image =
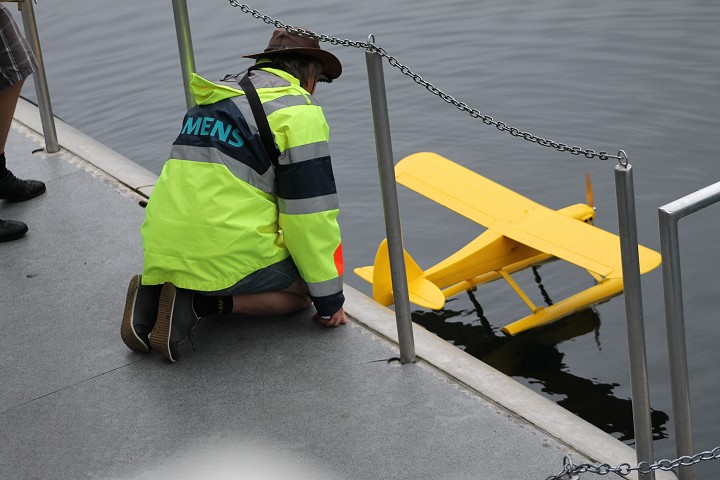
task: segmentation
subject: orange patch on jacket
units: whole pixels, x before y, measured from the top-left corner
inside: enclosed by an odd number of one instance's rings
[[[339,275],[343,275],[344,269],[343,253],[342,248],[342,243],[340,243],[334,253],[334,259],[335,265]]]

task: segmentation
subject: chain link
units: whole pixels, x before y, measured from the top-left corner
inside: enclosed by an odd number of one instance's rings
[[[362,49],[368,52],[377,54],[386,59],[391,66],[398,69],[416,83],[422,86],[432,94],[437,96],[447,103],[490,126],[495,126],[497,130],[542,146],[555,149],[561,152],[567,152],[575,156],[583,155],[589,159],[597,158],[601,160],[615,159],[627,166],[627,157],[624,152],[613,155],[603,151],[597,152],[591,149],[586,149],[557,142],[537,136],[506,124],[482,113],[477,109],[469,107],[466,103],[458,101],[452,96],[444,92],[401,63],[394,57],[388,54],[386,50],[372,43],[360,42],[332,37],[301,28],[291,26],[251,8],[237,0],[228,0],[232,7],[239,7],[241,11],[276,27],[285,29],[289,32],[315,39],[335,45]]]
[[[569,456],[565,456],[563,460],[563,468],[559,473],[547,477],[546,480],[569,480],[577,479],[580,473],[592,473],[598,475],[607,475],[612,473],[616,473],[622,476],[628,476],[632,471],[636,471],[642,475],[650,473],[657,470],[669,471],[681,467],[688,467],[706,461],[715,460],[720,458],[720,445],[711,450],[702,452],[691,456],[682,456],[674,460],[663,459],[656,463],[640,462],[637,467],[632,467],[627,462],[614,467],[607,464],[584,464],[574,465]]]

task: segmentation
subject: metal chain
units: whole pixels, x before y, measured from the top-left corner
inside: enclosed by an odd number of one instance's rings
[[[563,152],[567,152],[576,156],[582,154],[588,159],[597,158],[601,160],[616,159],[623,165],[627,165],[627,157],[624,152],[620,152],[616,156],[603,151],[597,152],[591,149],[586,149],[576,146],[570,146],[537,136],[506,124],[482,113],[477,109],[469,107],[466,103],[458,101],[450,95],[444,92],[401,63],[394,57],[388,54],[386,50],[371,43],[361,42],[338,38],[316,33],[306,29],[291,26],[259,12],[236,0],[228,0],[232,7],[239,7],[241,11],[278,28],[283,28],[290,32],[332,44],[360,49],[377,54],[386,59],[390,65],[397,69],[433,94],[474,118],[480,118],[485,125],[495,126],[500,132],[506,132],[515,137],[519,137],[528,141]]]
[[[663,459],[656,463],[640,462],[637,467],[632,467],[627,462],[614,467],[607,464],[594,465],[592,464],[584,464],[574,465],[569,456],[565,456],[563,460],[563,468],[559,473],[547,477],[546,480],[573,480],[578,478],[577,474],[589,472],[598,475],[607,475],[612,473],[616,473],[622,476],[628,476],[632,471],[636,471],[642,475],[650,473],[657,470],[669,471],[679,467],[685,467],[694,465],[704,461],[716,460],[720,458],[720,445],[711,450],[702,452],[691,456],[683,456],[673,460]]]

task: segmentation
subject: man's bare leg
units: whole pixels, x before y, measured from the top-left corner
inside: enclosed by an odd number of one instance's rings
[[[297,279],[296,281],[283,291],[233,296],[233,308],[232,313],[236,314],[255,315],[284,315],[296,312],[309,307],[312,303],[301,280]]]

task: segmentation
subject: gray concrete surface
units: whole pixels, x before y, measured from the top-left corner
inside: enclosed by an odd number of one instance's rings
[[[0,218],[26,221],[31,229],[25,238],[0,245],[0,436],[0,479],[142,479],[146,478],[339,479],[544,479],[560,470],[566,453],[576,462],[635,463],[633,450],[417,326],[415,330],[418,364],[401,365],[391,359],[397,356],[393,314],[349,287],[347,308],[352,322],[346,327],[328,330],[311,321],[311,310],[291,317],[236,319],[229,316],[206,319],[195,331],[194,344],[184,343],[179,362],[171,365],[158,355],[138,354],[127,349],[120,340],[119,327],[128,279],[140,270],[142,261],[139,228],[145,213],[138,203],[144,198],[126,187],[135,181],[140,192],[150,189],[143,172],[128,164],[135,180],[123,182],[87,164],[85,160],[122,171],[107,150],[62,124],[58,126],[60,143],[67,149],[51,155],[41,152],[43,138],[25,125],[14,123],[8,147],[8,165],[18,176],[46,181],[48,193],[26,203],[0,202]],[[18,114],[27,126],[37,121],[31,107],[23,104]],[[69,152],[83,148],[84,160]],[[581,480],[597,477],[582,473]],[[80,140],[83,146],[66,145]]]

